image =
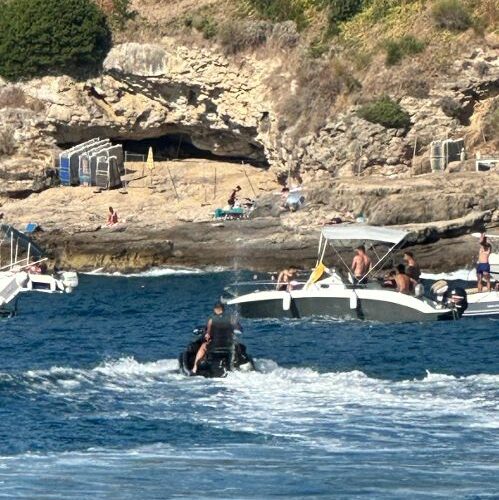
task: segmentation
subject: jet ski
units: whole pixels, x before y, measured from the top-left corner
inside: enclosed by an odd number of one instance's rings
[[[197,372],[193,375],[192,370],[197,352],[202,344],[206,333],[206,327],[198,327],[193,332],[196,337],[187,347],[185,351],[179,355],[179,366],[181,373],[190,376],[201,376],[209,378],[225,377],[229,371],[255,371],[253,359],[247,353],[245,345],[237,341],[235,337],[241,331],[235,330],[231,340],[227,340],[226,345],[218,345],[215,347],[208,346],[207,354],[204,360],[199,363]]]

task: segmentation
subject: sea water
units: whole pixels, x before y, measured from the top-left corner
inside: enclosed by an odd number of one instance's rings
[[[499,322],[486,318],[427,324],[383,324],[326,320],[244,321],[243,341],[257,362],[257,373],[232,373],[225,379],[186,378],[177,372],[177,356],[191,339],[191,329],[204,322],[213,304],[233,275],[227,272],[162,270],[134,276],[82,276],[79,288],[71,295],[27,294],[21,298],[19,316],[0,322],[0,498],[86,499],[265,498],[499,498]]]

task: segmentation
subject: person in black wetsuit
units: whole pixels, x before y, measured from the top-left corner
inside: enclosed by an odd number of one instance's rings
[[[224,347],[231,344],[234,340],[234,329],[238,326],[232,317],[225,313],[225,306],[221,303],[217,303],[214,307],[213,313],[209,318],[207,324],[207,328],[205,336],[205,341],[200,347],[196,355],[192,371],[194,375],[197,371],[200,361],[206,356],[208,350],[208,346],[213,348]]]

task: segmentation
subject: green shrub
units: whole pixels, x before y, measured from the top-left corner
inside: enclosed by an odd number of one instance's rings
[[[432,17],[437,27],[454,31],[463,31],[471,27],[472,23],[471,15],[465,5],[459,0],[439,0],[432,6]]]
[[[306,8],[306,4],[297,0],[242,0],[248,8],[264,18],[277,22],[281,22],[290,20],[295,22],[299,30],[303,29],[307,25]]]
[[[96,70],[100,66],[110,47],[111,37],[105,16],[91,0],[8,0],[3,2],[0,11],[0,75],[8,79],[15,80],[54,74],[69,74],[77,76]]]
[[[363,9],[365,0],[322,0],[323,5],[329,9],[329,18],[331,23],[336,23],[346,21],[353,17]]]
[[[216,21],[211,17],[207,15],[198,14],[191,17],[187,18],[185,22],[186,26],[192,27],[198,31],[200,31],[205,39],[212,39],[217,35],[218,31],[218,27]]]
[[[244,50],[254,49],[266,43],[272,32],[272,24],[267,21],[240,21],[227,23],[221,26],[219,32],[218,39],[226,54],[235,54]]]
[[[362,118],[372,123],[376,123],[388,128],[400,128],[407,129],[410,125],[410,116],[399,104],[388,97],[384,96],[362,106],[358,111],[358,115]]]
[[[110,17],[111,22],[114,28],[123,30],[128,20],[134,19],[136,15],[136,11],[131,10],[130,7],[131,0],[112,0],[112,11]]]
[[[426,45],[424,42],[419,40],[414,37],[409,35],[396,39],[389,40],[385,42],[386,58],[386,64],[390,66],[397,64],[406,56],[410,55],[414,55],[421,52],[425,49]]]

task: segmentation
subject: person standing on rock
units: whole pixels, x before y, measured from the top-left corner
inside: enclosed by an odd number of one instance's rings
[[[235,202],[236,204],[237,195],[241,190],[241,188],[238,184],[235,189],[232,191],[230,196],[228,200],[228,204],[232,210],[233,207],[234,209]]]
[[[490,268],[489,259],[491,252],[491,246],[488,242],[485,233],[482,233],[480,240],[480,245],[477,268],[476,270],[477,274],[477,284],[478,292],[483,292],[483,279],[486,283],[486,291],[490,292],[491,288],[490,279]]]

